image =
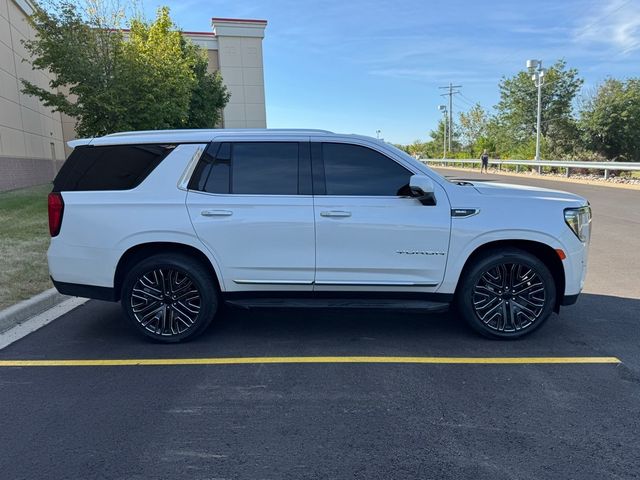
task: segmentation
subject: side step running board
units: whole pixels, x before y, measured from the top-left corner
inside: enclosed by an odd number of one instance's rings
[[[296,298],[247,298],[245,299],[226,300],[227,304],[245,309],[258,308],[346,308],[405,310],[417,310],[433,312],[443,312],[448,310],[449,304],[447,303],[421,300],[407,299],[374,299],[316,298],[312,299]]]

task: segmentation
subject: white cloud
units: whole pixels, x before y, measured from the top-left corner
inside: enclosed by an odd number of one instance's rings
[[[392,67],[386,68],[371,69],[367,72],[371,75],[406,80],[424,81],[445,83],[455,79],[456,82],[475,83],[490,83],[494,84],[497,78],[489,78],[478,75],[477,71],[457,70],[441,70],[430,68],[413,68]]]
[[[595,44],[602,44],[612,47],[620,53],[628,53],[640,49],[640,2],[636,0],[617,0],[608,2],[598,1],[595,11],[583,18],[580,25],[574,32],[574,38],[578,43]]]

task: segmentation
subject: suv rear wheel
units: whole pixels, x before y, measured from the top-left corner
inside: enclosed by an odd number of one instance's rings
[[[475,261],[466,272],[458,291],[456,301],[458,310],[473,329],[484,336],[492,338],[517,338],[530,333],[541,326],[551,314],[556,301],[556,289],[554,279],[546,265],[537,257],[525,251],[513,248],[489,251]]]
[[[218,307],[218,298],[213,279],[207,269],[198,261],[185,255],[165,253],[151,256],[141,261],[130,269],[123,284],[121,301],[124,311],[136,330],[148,337],[160,342],[171,343],[183,341],[194,337],[203,332],[212,321]]]

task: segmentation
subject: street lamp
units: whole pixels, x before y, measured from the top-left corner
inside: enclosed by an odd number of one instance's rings
[[[535,160],[540,161],[540,142],[541,120],[541,88],[544,82],[544,76],[545,72],[542,66],[542,61],[540,60],[531,59],[526,61],[526,66],[532,75],[532,79],[538,90],[537,95],[537,114],[536,137],[536,149]]]
[[[442,113],[444,117],[443,126],[444,129],[443,134],[443,159],[446,159],[447,146],[447,113],[448,115],[447,107],[444,105],[439,105],[438,110]]]
[[[376,130],[377,139],[380,139],[380,135],[381,131],[379,128],[378,130]]]

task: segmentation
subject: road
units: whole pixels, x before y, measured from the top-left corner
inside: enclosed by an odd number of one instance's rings
[[[488,175],[484,180],[531,184],[571,191],[588,197],[594,209],[594,232],[586,291],[577,304],[552,317],[543,329],[520,341],[498,342],[475,337],[453,313],[430,316],[377,311],[299,310],[226,310],[204,336],[186,345],[155,345],[139,339],[126,325],[118,305],[91,301],[0,352],[0,359],[97,359],[339,356],[530,357],[616,356],[621,364],[515,364],[511,365],[365,364],[294,364],[0,367],[0,478],[217,479],[572,479],[637,478],[640,474],[640,292],[638,285],[640,234],[639,191]],[[446,174],[468,179],[478,175],[442,170]]]

